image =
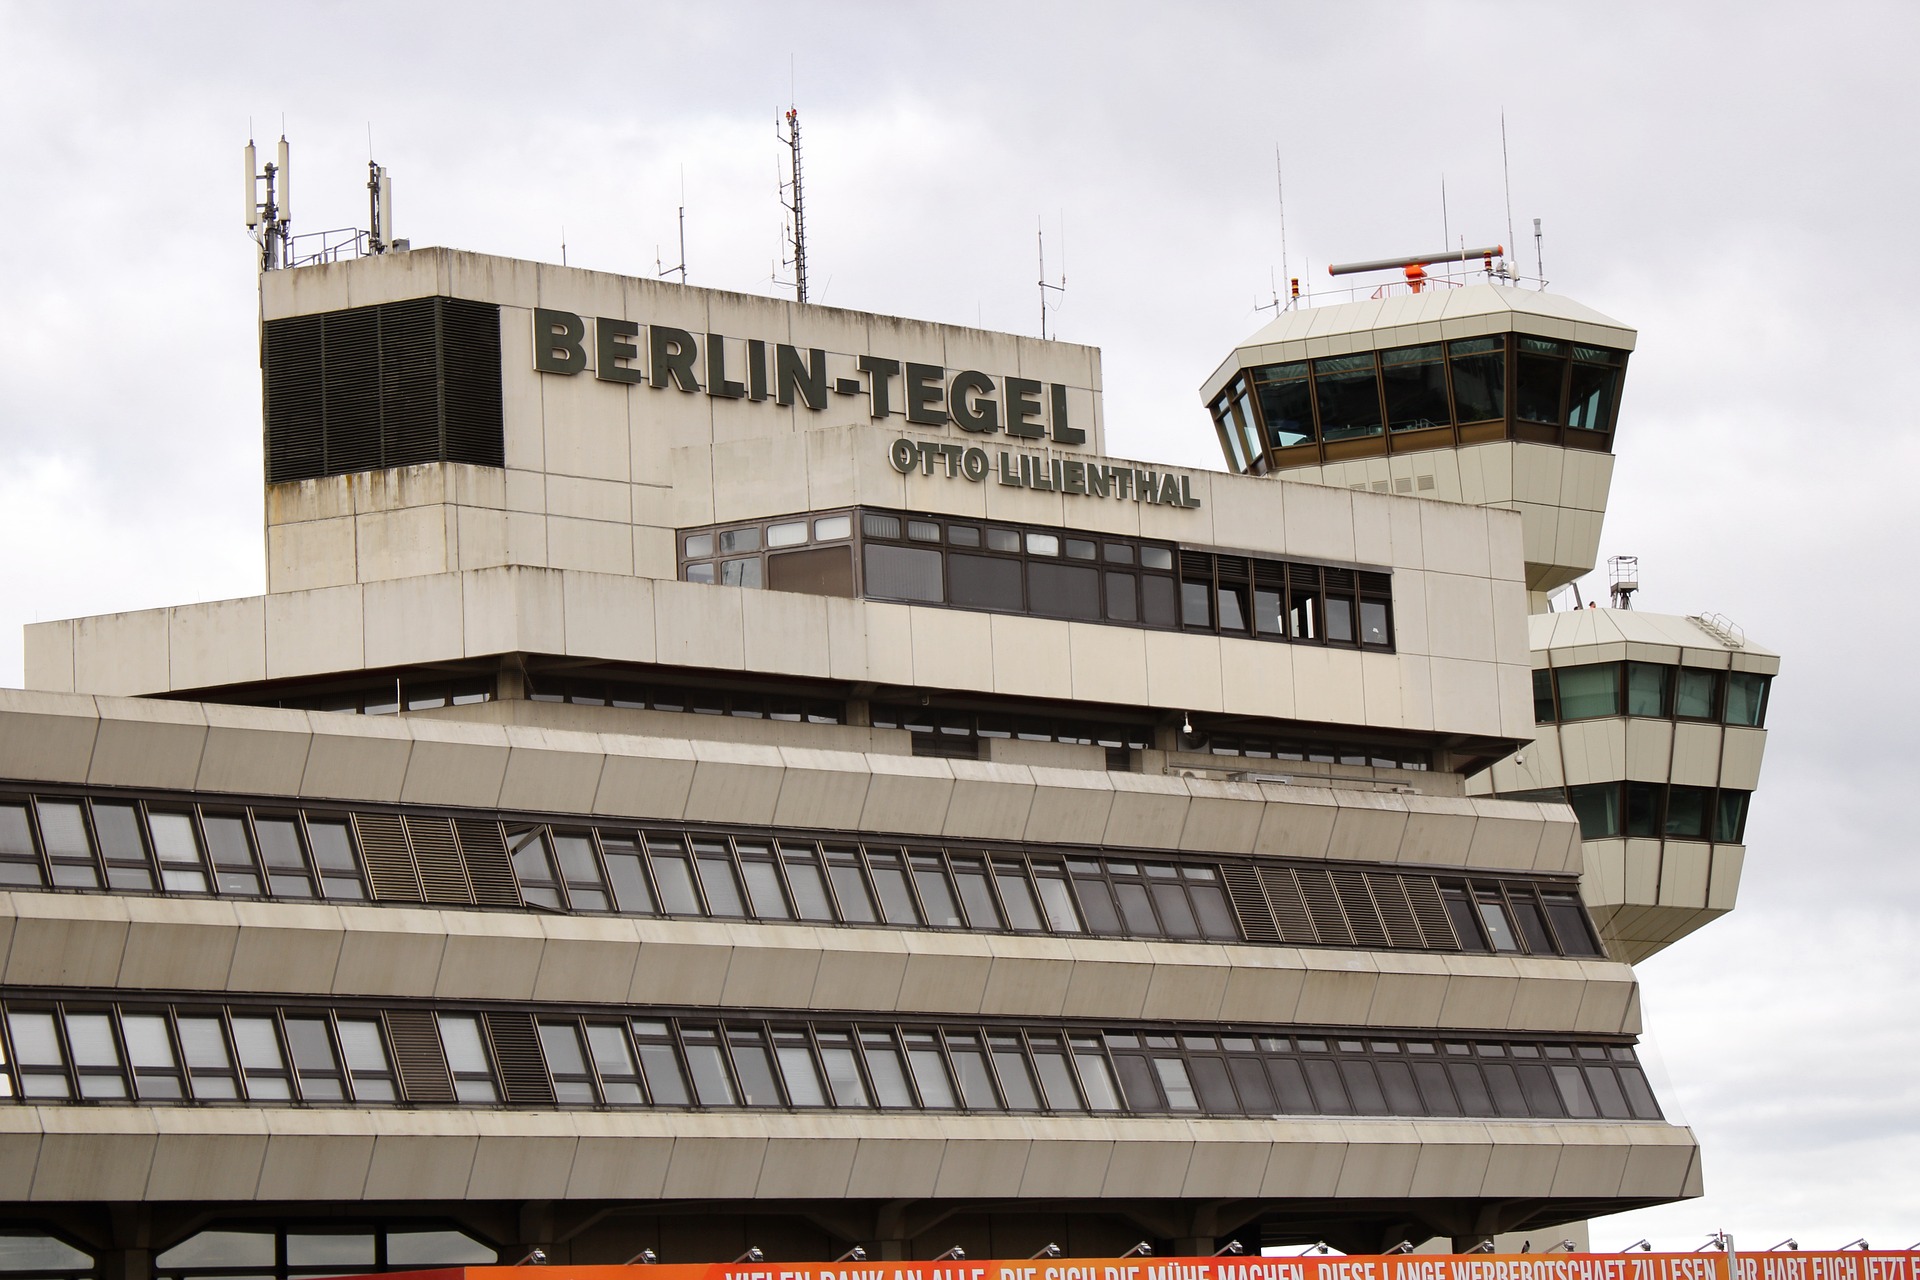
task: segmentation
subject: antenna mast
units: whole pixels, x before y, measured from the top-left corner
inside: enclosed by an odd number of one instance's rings
[[[246,226],[253,232],[260,247],[260,269],[265,272],[288,266],[291,235],[290,194],[290,153],[288,141],[283,133],[278,145],[277,163],[269,162],[262,171],[257,168],[255,144],[251,138],[244,148],[246,192]],[[265,181],[265,201],[260,202],[260,184]]]
[[[1047,294],[1049,290],[1064,294],[1066,283],[1063,263],[1058,285],[1049,283],[1046,277],[1044,258],[1044,233],[1041,219],[1037,216],[1036,222],[1039,268],[1039,278],[1038,282],[1040,304],[1041,336],[1044,341],[1048,338],[1047,315],[1048,309]],[[1062,220],[1062,258],[1064,260],[1064,224]]]
[[[1508,235],[1505,243],[1509,246],[1514,246],[1516,242],[1513,232],[1513,222],[1511,208],[1511,190],[1510,169],[1508,157],[1507,133],[1503,106],[1500,113],[1503,171],[1503,184],[1505,195]]]
[[[1277,190],[1279,202],[1279,218],[1281,259],[1281,270],[1289,274],[1290,283],[1290,293],[1287,309],[1291,309],[1298,298],[1298,281],[1290,275],[1288,259],[1284,201],[1284,177],[1282,169],[1279,149],[1276,143],[1275,153]],[[1274,291],[1277,303],[1277,286]]]
[[[1544,291],[1547,282],[1544,276],[1542,220],[1537,217],[1533,219],[1534,235],[1536,243],[1536,268],[1540,291]]]
[[[807,265],[804,226],[804,206],[801,131],[796,107],[790,107],[784,116],[785,132],[781,132],[778,120],[776,124],[776,137],[790,149],[790,181],[781,184],[783,206],[792,214],[792,221],[786,238],[791,257],[783,261],[783,265],[793,267],[796,301],[807,302]],[[785,200],[784,193],[791,190],[791,202]]]
[[[656,259],[657,277],[663,278],[678,271],[680,278],[679,283],[684,286],[686,282],[685,219],[684,192],[684,170],[682,170],[681,185],[681,201],[678,212],[680,262],[673,268],[664,268],[659,257],[658,246],[656,246]]]
[[[375,255],[384,254],[393,246],[392,227],[392,183],[386,169],[370,159],[368,188],[369,196],[369,249]]]

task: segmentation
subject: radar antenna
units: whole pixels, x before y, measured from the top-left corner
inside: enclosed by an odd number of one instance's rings
[[[1047,318],[1049,307],[1047,296],[1049,291],[1064,294],[1066,287],[1066,276],[1064,270],[1064,220],[1062,215],[1060,235],[1062,266],[1058,284],[1047,281],[1044,258],[1044,232],[1040,217],[1036,217],[1036,224],[1039,266],[1039,278],[1038,283],[1040,304],[1041,336],[1044,341],[1048,337]]]
[[[791,220],[783,230],[783,254],[791,254],[783,259],[782,266],[792,268],[796,300],[805,304],[808,298],[807,260],[804,221],[804,207],[801,131],[797,108],[790,106],[784,116],[784,132],[780,120],[776,119],[776,138],[790,149],[789,178],[779,184],[781,203],[791,216]]]
[[[269,271],[289,266],[290,214],[290,150],[284,132],[278,144],[277,162],[268,162],[263,170],[258,167],[255,144],[251,137],[244,149],[246,191],[245,222],[260,248],[260,270]],[[263,182],[265,199],[260,200]]]

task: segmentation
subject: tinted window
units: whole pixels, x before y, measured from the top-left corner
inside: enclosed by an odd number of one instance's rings
[[[942,556],[938,550],[869,543],[864,547],[865,593],[873,598],[937,603],[943,601]]]
[[[1011,559],[955,553],[949,557],[949,571],[951,575],[950,603],[962,607],[1016,611],[1023,607],[1022,575],[1021,562]]]
[[[1096,620],[1100,617],[1099,573],[1091,567],[1031,561],[1029,567],[1032,589],[1032,612],[1042,616]]]

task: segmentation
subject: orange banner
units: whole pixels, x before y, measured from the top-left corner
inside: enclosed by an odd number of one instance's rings
[[[979,1260],[941,1261],[791,1262],[454,1268],[401,1274],[435,1280],[1735,1280],[1722,1252],[1673,1254],[1522,1254],[1245,1257]],[[1899,1271],[1865,1269],[1866,1258],[1909,1259],[1910,1255],[1757,1255],[1741,1258],[1743,1280],[1920,1280],[1911,1266]],[[1856,1270],[1777,1272],[1752,1270],[1748,1265],[1773,1256],[1796,1259],[1839,1258],[1851,1260]],[[399,1280],[392,1272],[380,1280]]]
[[[1739,1274],[1737,1280],[1920,1280],[1920,1253],[1885,1251],[1810,1252],[1805,1251],[1739,1253],[1737,1260]]]

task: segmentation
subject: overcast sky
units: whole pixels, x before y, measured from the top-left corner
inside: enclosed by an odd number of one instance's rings
[[[1750,1249],[1791,1234],[1810,1247],[1920,1239],[1920,874],[1914,856],[1916,590],[1904,571],[1916,528],[1915,325],[1915,10],[1895,4],[958,4],[819,5],[31,4],[0,0],[0,533],[0,636],[30,621],[257,593],[264,589],[254,257],[241,222],[241,144],[292,138],[296,232],[364,224],[367,147],[395,178],[396,233],[429,244],[558,261],[640,275],[672,263],[683,178],[690,283],[769,294],[780,246],[775,117],[793,98],[803,113],[813,299],[838,306],[1023,332],[1038,330],[1036,219],[1067,286],[1049,323],[1059,336],[1102,347],[1112,453],[1219,466],[1196,387],[1235,343],[1258,327],[1282,256],[1274,151],[1285,163],[1287,263],[1318,287],[1327,263],[1508,239],[1499,114],[1506,110],[1513,224],[1530,274],[1538,216],[1551,287],[1638,328],[1602,554],[1640,555],[1644,609],[1723,612],[1784,658],[1738,912],[1641,967],[1650,1035],[1672,1078],[1662,1095],[1706,1145],[1707,1197],[1595,1224],[1595,1244],[1690,1248],[1721,1227]],[[20,682],[19,643],[0,644],[0,684]]]

